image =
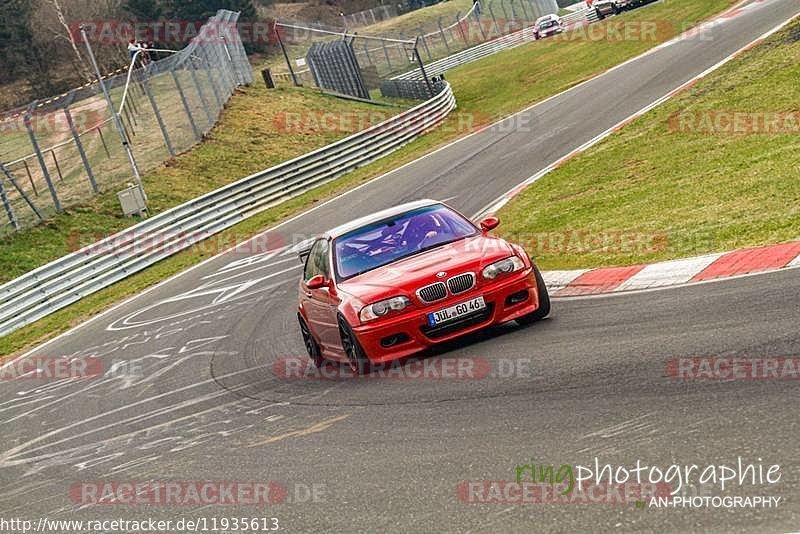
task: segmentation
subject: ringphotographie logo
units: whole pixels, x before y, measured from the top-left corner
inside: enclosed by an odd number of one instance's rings
[[[658,465],[637,459],[632,465],[604,463],[597,457],[588,465],[570,463],[556,464],[539,461],[533,456],[528,463],[516,465],[512,480],[464,480],[455,488],[459,500],[466,504],[632,504],[638,508],[653,507],[658,508],[719,507],[738,508],[777,507],[783,501],[782,497],[762,493],[762,490],[770,490],[782,480],[781,465],[764,462],[762,458],[752,461],[737,457],[735,462],[727,463]],[[756,494],[737,494],[742,489]],[[702,495],[697,493],[696,488],[704,490]]]

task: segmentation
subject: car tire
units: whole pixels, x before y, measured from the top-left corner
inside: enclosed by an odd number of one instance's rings
[[[539,298],[539,307],[535,311],[517,318],[516,320],[521,326],[526,326],[542,319],[548,315],[550,311],[550,300],[548,290],[541,274],[537,267],[533,264],[533,269],[537,285],[537,291]]]
[[[364,375],[370,368],[369,360],[365,352],[352,329],[343,316],[339,314],[338,321],[340,334],[344,351],[348,358],[351,370],[357,375]]]
[[[321,353],[321,350],[318,343],[314,338],[301,314],[298,313],[298,319],[300,324],[300,328],[306,350],[315,367],[320,368],[324,362],[324,358]]]

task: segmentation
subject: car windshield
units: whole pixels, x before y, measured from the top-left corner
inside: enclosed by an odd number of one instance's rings
[[[540,24],[540,27],[543,29],[549,28],[555,26],[557,26],[557,22],[553,20],[549,20],[551,21],[545,21]]]
[[[338,279],[343,280],[432,248],[477,234],[477,228],[462,216],[443,205],[433,205],[404,213],[393,218],[365,226],[336,238],[334,244],[334,262]]]

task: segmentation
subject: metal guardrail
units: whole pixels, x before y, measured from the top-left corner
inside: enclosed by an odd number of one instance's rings
[[[437,76],[453,68],[526,43],[535,40],[533,25],[475,46],[425,65],[425,71],[428,76]],[[598,21],[597,12],[593,9],[587,8],[561,18],[568,30]],[[422,72],[417,68],[394,77],[391,79],[410,80],[423,79]]]
[[[562,17],[562,23],[568,26],[573,27],[597,22],[600,20],[595,9],[593,8],[584,8],[586,9],[579,10]]]
[[[501,51],[515,47],[534,40],[533,28],[529,27],[481,44],[425,65],[425,72],[430,76],[439,75],[452,68],[474,61]],[[396,76],[391,79],[412,80],[423,79],[422,72],[418,68]]]
[[[291,198],[384,156],[416,138],[420,134],[440,124],[457,105],[449,84],[445,84],[436,96],[381,123],[314,151],[255,174],[152,217],[132,227],[32,271],[0,287],[0,335],[4,335],[46,316],[229,227],[269,207]]]

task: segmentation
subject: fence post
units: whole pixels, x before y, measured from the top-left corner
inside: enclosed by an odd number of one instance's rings
[[[532,11],[532,20],[534,21],[540,17],[541,15],[541,11],[539,8],[538,4],[536,4],[534,0],[527,0],[530,2],[530,6]]]
[[[64,106],[64,113],[69,127],[77,148],[88,177],[91,187],[95,193],[99,192],[99,189],[95,180],[93,173],[78,132],[76,128],[68,106]]]
[[[195,136],[197,142],[202,138],[202,137],[193,118],[193,117],[183,90],[175,73],[174,69],[170,69],[170,73],[173,79],[179,94],[182,104]]]
[[[59,178],[62,183],[64,182],[63,174],[62,173],[57,158],[55,154],[54,149],[51,149],[50,152],[56,168]]]
[[[429,48],[426,41],[423,27],[420,24],[419,28],[420,34],[420,39],[426,51],[429,61],[432,61],[432,56]]]
[[[480,16],[481,12],[479,3],[475,4],[478,6],[473,12],[474,17],[477,23],[484,42],[487,40],[486,34],[484,30]]]
[[[527,9],[525,5],[526,0],[520,0],[520,5],[522,9],[526,23],[532,22],[528,14]],[[528,24],[523,24],[526,25]]]
[[[369,65],[372,66],[373,62],[369,53],[368,39],[364,39],[364,51]]]
[[[38,198],[39,194],[39,193],[36,187],[35,183],[31,174],[30,169],[26,160],[23,160],[22,162],[25,168],[28,179],[34,193]]]
[[[500,29],[493,10],[493,4],[495,0],[490,0],[488,4],[488,8],[492,19],[495,26],[495,28],[498,37],[503,35]]]
[[[17,184],[16,180],[11,172],[0,162],[0,169],[6,176],[21,196],[40,220],[43,220],[43,217],[41,213],[21,187]]]
[[[385,40],[381,40],[386,61],[388,65],[390,71],[393,70],[388,51],[386,46],[386,42]]]
[[[14,230],[18,231],[20,227],[17,219],[15,215],[12,207],[7,196],[4,185],[4,181],[0,178],[0,200],[2,200],[3,205],[6,212],[9,220]]]
[[[54,206],[57,212],[62,212],[62,207],[55,188],[52,181],[34,132],[31,125],[30,117],[36,104],[35,100],[22,117],[38,161],[43,173],[43,175],[54,203]]]
[[[203,57],[202,57],[207,76],[211,84],[213,93],[217,104],[217,114],[223,109],[223,104],[216,78],[212,73],[211,63],[207,52],[205,46],[201,46],[200,49],[202,53]]]
[[[214,122],[209,105],[201,85],[197,77],[196,68],[191,56],[188,60],[188,65],[190,74],[200,99],[207,118],[207,126],[209,129],[213,126]]]
[[[111,159],[110,151],[109,150],[106,142],[103,135],[102,130],[102,124],[95,129],[98,133],[105,151],[108,159]]]
[[[511,10],[511,19],[513,23],[512,28],[516,27],[518,16],[517,18],[516,8],[515,10],[514,0],[509,0],[509,2]]]
[[[456,15],[456,25],[461,35],[462,39],[464,42],[465,46],[469,47],[469,43],[464,31],[464,30],[461,24],[460,17],[460,10]]]
[[[233,71],[233,61],[225,61],[227,49],[225,46],[225,42],[221,34],[217,31],[217,37],[221,42],[217,44],[212,44],[213,50],[220,68],[219,67],[220,72],[227,85],[226,89],[228,92],[226,98],[233,94],[233,90],[236,86],[236,78]]]
[[[168,151],[173,158],[176,155],[171,143],[166,127],[162,118],[156,102],[154,98],[146,74],[143,80],[143,87],[149,101],[154,112]]]
[[[441,22],[441,16],[438,20],[437,18],[437,23],[441,37],[444,43],[448,55],[450,55],[450,48],[443,29]]]
[[[428,89],[429,94],[429,98],[433,98],[434,94],[433,88],[428,77],[419,53],[419,48],[418,46],[419,38],[415,41],[414,50],[414,55],[418,63],[419,68]]]
[[[509,18],[507,13],[505,4],[505,0],[500,0],[500,5],[503,12],[504,22],[506,30],[509,26]]]
[[[226,53],[223,55],[220,51],[220,55],[222,59],[223,65],[226,65],[225,60],[227,56],[230,71],[230,77],[231,81],[232,89],[239,85],[243,85],[243,81],[240,80],[240,73],[239,73],[229,49],[225,36],[221,36],[222,44],[222,49]]]
[[[290,74],[293,82],[294,86],[298,87],[301,85],[298,81],[297,77],[291,64],[289,57],[282,39],[278,21],[276,20],[274,24],[276,38],[279,44]]]

